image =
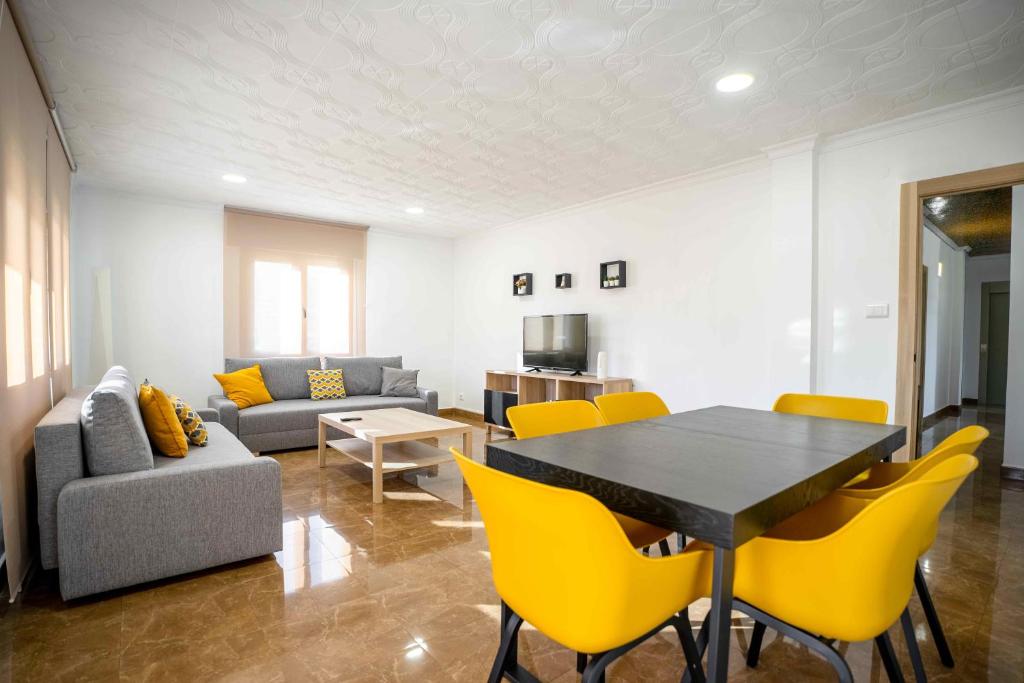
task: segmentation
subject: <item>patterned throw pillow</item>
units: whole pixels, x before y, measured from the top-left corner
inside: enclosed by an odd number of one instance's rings
[[[343,370],[339,369],[331,370],[306,370],[310,389],[310,395],[313,400],[321,400],[347,398],[343,377]]]
[[[189,441],[193,444],[199,446],[207,446],[208,434],[203,421],[196,411],[187,403],[179,397],[172,395],[169,398],[173,404],[176,415]]]

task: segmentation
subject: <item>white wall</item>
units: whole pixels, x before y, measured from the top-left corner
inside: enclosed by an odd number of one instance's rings
[[[965,307],[964,314],[963,375],[962,393],[964,398],[978,399],[980,383],[980,351],[981,297],[982,284],[989,282],[1004,282],[1010,280],[1010,254],[1000,254],[989,256],[968,257],[966,261]]]
[[[895,395],[898,290],[899,196],[901,183],[1018,162],[1024,159],[1024,90],[1016,90],[826,139],[809,158],[780,163],[768,149],[767,159],[701,174],[498,229],[486,230],[456,239],[456,393],[465,395],[460,405],[479,410],[484,369],[512,367],[520,341],[520,316],[533,313],[585,312],[593,315],[592,347],[609,351],[611,373],[633,377],[639,386],[664,392],[673,410],[720,402],[766,407],[780,390],[806,388],[809,375],[793,354],[809,347],[811,384],[817,392],[880,398],[893,406]],[[617,293],[596,290],[596,264],[613,258],[629,261],[629,288]],[[510,296],[510,275],[521,270],[535,273],[535,296],[521,300]],[[550,280],[561,271],[571,271],[579,283],[569,292],[555,291]],[[866,305],[888,304],[888,318],[866,318]],[[957,359],[946,354],[945,377],[957,376]],[[813,240],[813,272],[811,258],[800,257],[803,242]],[[787,335],[793,343],[785,358],[775,358]],[[805,206],[812,206],[815,219],[808,225],[801,217]],[[801,223],[789,232],[781,222],[788,217]],[[810,314],[800,316],[806,299],[812,301]],[[792,238],[797,248],[778,248]],[[957,393],[946,383],[947,398]]]
[[[125,365],[139,383],[145,378],[180,395],[197,406],[205,406],[207,396],[220,390],[211,373],[223,371],[223,206],[191,203],[79,185],[73,194],[72,255],[72,340],[75,385],[95,383],[111,362]],[[380,234],[370,230],[367,246],[366,338],[368,354],[403,354],[406,367],[421,369],[421,385],[438,389],[440,406],[451,405],[452,348],[452,240]],[[111,306],[108,312],[98,305],[96,273],[109,269]]]
[[[892,406],[895,396],[898,285],[899,195],[902,183],[1024,161],[1024,136],[1020,125],[1024,118],[1024,93],[1019,90],[833,138],[824,144],[819,155],[819,210],[818,387],[821,392],[882,398]],[[889,319],[865,318],[865,305],[886,302],[890,307]]]
[[[551,216],[473,235],[456,240],[456,379],[457,405],[481,410],[485,369],[511,369],[521,348],[521,319],[523,315],[557,313],[589,313],[591,369],[598,349],[609,353],[609,375],[635,378],[637,389],[659,391],[674,411],[722,403],[765,408],[774,398],[769,328],[807,327],[808,321],[775,316],[772,295],[780,281],[772,256],[771,178],[768,160],[724,177],[664,185]],[[626,260],[628,287],[604,292],[598,286],[600,261]],[[513,297],[511,291],[513,273],[533,272],[533,297]],[[573,289],[555,290],[554,274],[571,272]],[[809,280],[798,291],[806,294]]]
[[[444,238],[426,238],[376,231],[371,229],[368,236],[367,252],[366,349],[368,355],[403,355],[403,367],[420,369],[420,385],[438,390],[440,407],[454,406],[452,391],[454,336],[453,303],[454,285],[453,240]]]
[[[960,404],[960,389],[962,354],[964,302],[964,251],[953,248],[926,228],[923,232],[922,261],[928,270],[926,323],[924,344],[925,376],[923,395],[923,414],[927,416],[948,406]],[[938,265],[941,261],[942,273],[940,277]]]
[[[71,254],[73,374],[75,386],[96,383],[111,362],[126,366],[138,383],[149,377],[151,382],[181,395],[184,399],[202,408],[217,385],[209,374],[223,365],[223,213],[220,205],[190,204],[84,186],[75,186],[72,201]],[[105,300],[97,295],[97,278],[109,269],[109,329],[106,324]]]
[[[1013,187],[1012,196],[1011,242],[1011,282],[1006,414],[1003,465],[1024,470],[1024,185]]]

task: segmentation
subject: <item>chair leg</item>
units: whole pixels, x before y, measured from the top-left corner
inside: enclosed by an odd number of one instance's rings
[[[677,552],[681,552],[685,549],[686,545],[686,536],[681,533],[677,533]]]
[[[666,538],[659,541],[659,548],[662,556],[665,557],[670,556],[671,554],[670,546]]]
[[[756,668],[758,664],[760,652],[764,635],[767,627],[763,622],[755,621],[747,655],[747,666],[751,668]]]
[[[769,614],[741,600],[734,599],[733,608],[746,614],[758,622],[791,638],[804,645],[824,658],[832,665],[836,672],[840,683],[853,683],[853,677],[848,665],[842,655],[829,644],[822,641],[810,633],[777,619]]]
[[[705,617],[699,630],[695,640],[695,646],[697,651],[696,658],[698,662],[702,661],[704,655],[707,649],[708,645],[710,625],[710,611]],[[694,679],[689,667],[684,673],[680,683],[691,683]],[[704,676],[703,669],[701,669],[701,675]]]
[[[524,620],[512,611],[503,601],[501,607],[501,640],[488,679],[488,683],[500,683],[505,673],[517,663],[518,632]]]
[[[908,606],[901,615],[900,619],[909,654],[917,683],[925,683],[927,678],[917,641],[910,613]]]
[[[697,683],[702,683],[706,680],[701,662],[702,658],[693,636],[688,614],[688,610],[684,609],[680,614],[679,618],[672,623],[677,632],[685,656],[687,680]]]
[[[941,623],[934,605],[919,561],[915,568],[914,583],[931,633],[943,665],[948,668],[952,668],[956,665],[943,631]]]
[[[646,546],[642,548],[642,553],[645,557],[650,555],[650,546]]]
[[[585,653],[577,653],[577,660],[576,669],[579,674],[583,674],[587,666],[588,658]]]
[[[893,648],[888,632],[884,632],[875,638],[875,642],[878,648],[882,662],[887,674],[888,680],[892,683],[904,683],[904,678]]]

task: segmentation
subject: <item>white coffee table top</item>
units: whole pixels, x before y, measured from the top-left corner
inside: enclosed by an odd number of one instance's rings
[[[472,427],[468,424],[418,412],[405,408],[387,408],[371,410],[321,414],[318,420],[359,439],[372,443],[385,443],[454,435],[470,432]],[[354,416],[361,419],[352,421],[341,421]]]

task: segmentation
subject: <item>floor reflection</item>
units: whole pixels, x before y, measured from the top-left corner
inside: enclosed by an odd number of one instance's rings
[[[454,464],[386,479],[386,503],[371,504],[369,471],[339,455],[320,470],[314,450],[273,455],[282,463],[284,490],[283,549],[273,556],[67,604],[60,601],[53,573],[38,574],[18,604],[0,607],[0,680],[204,680],[484,681],[497,644],[498,602],[491,583],[489,555],[483,524]],[[970,409],[933,427],[923,438],[927,449],[960,426],[979,421],[994,433],[981,450],[982,466],[945,511],[936,544],[922,561],[958,664],[952,672],[941,667],[915,599],[911,606],[928,672],[933,681],[1024,680],[1024,622],[1018,588],[1024,580],[1024,492],[1003,486],[999,478],[1003,419],[1001,411]],[[835,680],[828,666],[802,648],[769,632],[757,671],[743,666],[750,621],[735,619],[730,680]],[[611,667],[609,679],[625,681],[679,680],[684,665],[674,633],[655,637]],[[529,627],[522,630],[521,661],[544,681],[577,681],[574,656]],[[870,643],[840,644],[858,680],[884,680],[884,673]],[[898,628],[892,632],[908,675],[910,670]],[[708,606],[703,600],[689,609],[693,621],[701,619]]]

